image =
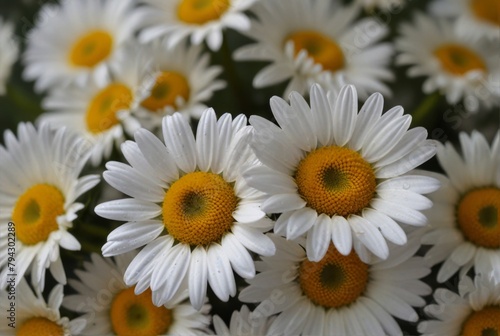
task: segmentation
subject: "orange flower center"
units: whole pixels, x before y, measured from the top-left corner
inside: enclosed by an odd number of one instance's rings
[[[75,66],[84,67],[88,67],[90,68],[105,60],[111,53],[113,46],[113,37],[108,33],[101,30],[97,30],[88,33],[80,37],[72,47],[69,56],[70,63]]]
[[[126,86],[120,83],[113,83],[102,90],[91,100],[86,113],[86,119],[87,129],[92,133],[97,134],[105,131],[118,124],[119,122],[117,115],[117,111],[129,109],[133,98],[131,90]]]
[[[168,331],[173,322],[172,311],[162,306],[158,307],[153,304],[152,299],[152,293],[150,289],[138,295],[134,294],[134,287],[130,287],[118,293],[113,300],[110,311],[110,317],[113,330],[117,336],[140,336],[163,335]]]
[[[181,0],[178,6],[177,11],[178,18],[185,23],[201,25],[218,19],[230,8],[230,0]]]
[[[462,336],[498,336],[500,332],[500,306],[487,306],[481,310],[472,313],[467,319],[464,323],[462,327]]]
[[[307,202],[308,206],[314,209],[319,213],[324,213],[330,216],[336,215],[345,216],[358,213],[369,204],[375,194],[376,182],[374,171],[370,165],[356,152],[347,148],[332,146],[317,149],[307,155],[299,164],[295,176],[299,193]]]
[[[62,327],[56,323],[46,318],[42,317],[33,317],[24,322],[16,332],[16,336],[31,336],[35,335],[40,336],[64,336],[64,331]]]
[[[232,214],[237,206],[238,201],[232,186],[217,174],[202,172],[192,172],[182,177],[171,185],[165,196],[163,204],[163,221],[168,233],[180,242],[194,246],[200,245],[204,246],[214,242],[219,242],[223,235],[230,230],[234,221]]]
[[[58,229],[57,217],[64,213],[64,197],[58,188],[47,184],[37,184],[28,189],[17,201],[12,214],[12,219],[16,226],[16,233],[19,240],[26,245],[34,245],[42,241],[46,241],[50,233]]]
[[[470,3],[471,8],[476,17],[480,20],[482,20],[497,26],[500,26],[500,1],[496,0],[471,0]]]
[[[476,189],[469,192],[461,199],[458,205],[456,214],[458,225],[466,239],[479,246],[496,249],[500,247],[500,225],[499,221],[500,215],[500,189],[490,187],[488,188]]]
[[[177,110],[176,97],[182,97],[186,101],[188,100],[190,93],[189,83],[183,75],[177,72],[171,71],[165,71],[158,76],[149,96],[140,104],[145,108],[151,111],[156,112],[168,106],[170,106]]]
[[[434,51],[434,55],[438,58],[444,70],[455,75],[463,75],[469,71],[478,70],[486,71],[486,66],[482,58],[475,52],[464,46],[456,44],[446,44],[441,46]]]

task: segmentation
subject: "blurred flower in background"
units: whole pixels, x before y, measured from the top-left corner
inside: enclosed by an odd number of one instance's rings
[[[305,95],[312,83],[319,83],[327,89],[337,89],[344,83],[356,85],[361,98],[366,98],[370,93],[379,92],[390,96],[390,89],[381,81],[393,79],[392,73],[386,67],[390,61],[393,50],[391,43],[377,43],[387,35],[387,26],[370,18],[355,21],[360,9],[356,6],[342,7],[339,2],[290,0],[292,1],[269,0],[259,2],[254,9],[257,19],[253,21],[250,30],[243,33],[258,42],[240,48],[234,55],[236,60],[271,61],[272,63],[257,73],[253,81],[254,88],[260,88],[276,84],[292,78],[282,96],[287,97],[293,90]]]
[[[18,57],[19,47],[17,43],[14,38],[14,26],[12,23],[6,22],[0,17],[0,50],[3,50],[0,54],[0,95],[4,95],[6,92],[5,83],[9,78],[11,72],[11,68]]]
[[[496,0],[25,0],[0,3],[0,297],[0,334],[115,335],[202,334],[243,335],[468,335],[499,335],[500,227],[500,7]]]
[[[119,58],[124,56],[122,48],[127,41],[131,38],[137,29],[138,20],[134,18],[132,8],[136,2],[132,0],[99,0],[85,1],[63,0],[60,5],[48,4],[41,8],[34,29],[30,31],[27,37],[28,41],[24,56],[25,70],[23,74],[26,80],[36,80],[35,89],[40,90],[46,90],[55,86],[62,86],[74,83],[80,86],[86,85],[91,77],[100,85],[108,79],[110,69]]]

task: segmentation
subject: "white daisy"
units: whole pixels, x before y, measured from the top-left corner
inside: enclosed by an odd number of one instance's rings
[[[418,331],[424,336],[435,336],[439,335],[456,336],[462,335],[466,336],[470,335],[493,336],[500,334],[500,283],[496,283],[490,278],[483,276],[476,276],[474,282],[467,276],[460,280],[458,285],[459,295],[447,289],[439,288],[434,292],[434,298],[437,304],[432,304],[425,307],[425,312],[431,317],[436,318],[436,320],[423,321],[418,324]]]
[[[134,288],[126,285],[123,281],[123,275],[128,265],[137,254],[133,251],[108,260],[96,254],[91,254],[91,262],[84,262],[84,270],[77,270],[76,274],[80,280],[69,279],[69,284],[79,293],[64,297],[63,306],[71,310],[85,314],[81,317],[86,321],[86,326],[82,333],[84,335],[192,335],[208,332],[211,319],[209,313],[210,305],[204,304],[200,312],[196,311],[189,303],[182,302],[187,298],[187,293],[176,302],[169,308],[162,306],[158,307],[153,305],[151,291],[147,290],[139,295],[135,295]]]
[[[124,130],[131,135],[139,126],[138,121],[131,116],[131,112],[137,109],[140,103],[149,92],[149,88],[145,81],[150,72],[148,60],[145,53],[134,43],[130,43],[124,49],[128,55],[116,63],[116,67],[110,71],[111,78],[101,83],[91,80],[86,87],[81,88],[74,85],[52,90],[49,95],[42,103],[43,107],[49,111],[39,117],[38,121],[47,122],[56,127],[66,126],[86,139],[88,143],[92,148],[91,159],[92,165],[99,165],[102,159],[110,156],[116,142],[117,146],[124,141]]]
[[[15,263],[17,276],[21,277],[30,270],[33,287],[43,290],[45,280],[45,269],[50,267],[50,271],[57,281],[64,284],[66,280],[63,266],[59,253],[59,246],[69,250],[80,250],[80,244],[74,236],[67,231],[77,217],[76,212],[85,206],[74,201],[100,181],[99,176],[93,175],[78,177],[88,157],[88,149],[82,139],[72,135],[62,128],[53,133],[45,123],[37,130],[30,124],[20,123],[18,127],[18,140],[9,129],[4,134],[6,148],[0,146],[0,216],[0,251],[7,251],[8,241],[8,222],[14,223],[16,239]],[[4,283],[7,274],[12,273],[7,263],[7,252],[0,255],[0,283]]]
[[[441,176],[443,188],[429,196],[434,202],[433,208],[427,212],[431,228],[430,232],[423,236],[422,243],[434,245],[427,253],[426,257],[431,265],[444,261],[436,277],[439,282],[444,282],[460,269],[460,275],[466,274],[473,266],[476,273],[485,274],[492,274],[500,282],[500,132],[496,133],[491,149],[483,136],[477,132],[473,132],[471,136],[461,133],[460,139],[463,155],[463,159],[457,152],[450,143],[439,146],[437,156],[440,163],[448,177]]]
[[[18,56],[19,50],[19,46],[17,42],[14,37],[14,27],[11,22],[6,22],[0,17],[0,83],[0,96],[6,94],[6,89],[5,84],[10,77],[11,69],[13,65],[16,61]]]
[[[61,317],[59,309],[63,298],[63,285],[56,285],[50,292],[47,303],[39,292],[35,295],[24,279],[21,279],[15,291],[5,290],[0,290],[0,314],[2,322],[0,325],[0,333],[5,336],[25,336],[38,335],[43,336],[47,335],[74,336],[79,335],[82,330],[85,326],[85,321],[81,319],[75,319],[70,321],[67,317]],[[13,301],[14,303],[14,313],[11,315]]]
[[[202,46],[188,46],[181,44],[169,50],[160,43],[148,50],[148,54],[152,59],[152,75],[150,75],[151,85],[151,92],[145,100],[143,100],[137,114],[143,127],[150,129],[161,126],[161,121],[166,114],[170,115],[175,112],[179,112],[187,116],[199,119],[202,113],[207,107],[203,102],[209,100],[215,91],[225,87],[225,81],[215,79],[222,71],[221,66],[210,66],[210,57],[208,53],[202,53]]]
[[[270,318],[266,316],[259,317],[252,315],[249,309],[246,305],[243,305],[239,311],[234,311],[231,317],[229,328],[218,315],[213,316],[213,322],[216,335],[223,336],[261,336],[266,335],[274,318]]]
[[[257,116],[251,116],[250,123],[255,127],[252,145],[256,155],[263,165],[247,170],[244,175],[249,185],[267,194],[267,198],[260,207],[267,213],[283,213],[275,223],[274,232],[285,236],[289,239],[296,239],[307,233],[307,253],[309,260],[318,261],[323,257],[331,240],[343,255],[350,254],[353,236],[357,237],[363,244],[354,245],[359,256],[367,255],[365,247],[383,260],[389,256],[386,239],[396,244],[406,244],[406,236],[399,223],[420,226],[426,224],[426,217],[419,211],[431,207],[432,203],[422,195],[438,189],[438,181],[432,178],[405,174],[435,155],[435,143],[431,140],[426,140],[427,132],[424,128],[418,127],[408,131],[412,116],[403,115],[403,107],[397,106],[382,115],[383,99],[379,93],[371,95],[358,113],[356,89],[352,86],[344,86],[336,99],[326,95],[318,84],[311,88],[311,108],[299,93],[293,92],[290,97],[291,106],[278,96],[271,99],[271,109],[281,128],[269,121]]]
[[[431,293],[431,288],[419,280],[431,272],[425,265],[421,257],[412,257],[420,246],[418,230],[409,235],[409,242],[404,246],[394,246],[388,259],[370,264],[364,264],[353,250],[347,257],[339,253],[331,243],[323,258],[317,262],[309,261],[302,246],[295,242],[270,234],[276,246],[276,254],[271,257],[263,257],[261,262],[257,262],[256,267],[259,272],[254,279],[246,281],[251,284],[240,293],[239,299],[244,302],[259,303],[258,307],[250,314],[254,317],[279,314],[268,330],[268,335],[282,334],[287,335],[402,335],[401,330],[394,318],[414,322],[418,321],[418,316],[412,306],[425,306],[425,300],[420,297]]]
[[[27,49],[24,55],[25,70],[23,75],[26,80],[36,80],[35,89],[39,91],[58,86],[64,86],[70,83],[76,83],[80,86],[85,86],[92,77],[100,84],[104,83],[109,76],[109,70],[118,59],[124,55],[122,47],[134,34],[139,24],[139,17],[133,12],[134,0],[89,0],[85,1],[71,0],[64,0],[60,5],[48,4],[41,8],[39,17],[34,29],[29,32],[27,39]]]
[[[459,35],[479,39],[485,37],[498,44],[500,37],[500,3],[496,0],[435,0],[430,7],[430,12],[439,16],[450,17],[456,19],[455,28]]]
[[[236,51],[234,55],[237,60],[264,61],[272,62],[256,75],[253,82],[254,87],[260,88],[272,85],[291,79],[284,93],[286,98],[292,90],[304,94],[314,82],[329,88],[336,87],[342,82],[356,85],[361,97],[366,98],[371,92],[381,92],[386,95],[390,95],[390,89],[380,81],[393,79],[392,73],[387,69],[393,50],[389,43],[375,44],[388,33],[387,27],[370,18],[354,22],[359,13],[359,6],[342,7],[335,1],[271,0],[257,3],[253,9],[258,19],[253,19],[251,29],[244,33],[256,41],[256,43],[244,46]]]
[[[244,11],[251,7],[256,0],[207,0],[203,1],[195,0],[141,0],[149,7],[144,7],[141,12],[145,29],[141,30],[140,37],[141,41],[145,42],[149,42],[156,39],[163,38],[167,46],[172,47],[185,38],[190,37],[190,42],[194,45],[201,44],[205,39],[210,49],[214,51],[219,50],[222,44],[223,37],[222,30],[226,28],[230,28],[238,30],[247,30],[250,26],[250,19],[245,15]]]
[[[129,266],[124,277],[126,283],[130,286],[137,284],[135,291],[138,295],[150,286],[153,293],[153,302],[157,305],[169,304],[185,285],[188,289],[191,302],[196,309],[200,309],[206,294],[207,280],[216,295],[224,302],[236,294],[236,289],[233,270],[244,278],[252,278],[255,273],[254,264],[248,249],[261,255],[272,255],[275,250],[272,241],[262,233],[272,228],[272,223],[259,208],[263,194],[247,186],[240,173],[245,165],[254,161],[249,145],[250,127],[246,126],[246,119],[242,114],[233,120],[229,114],[225,114],[217,121],[213,110],[209,109],[203,113],[198,126],[196,141],[190,126],[184,117],[179,113],[163,118],[163,130],[164,144],[149,131],[140,128],[135,134],[135,142],[127,141],[122,146],[122,151],[130,165],[117,162],[108,162],[104,178],[110,185],[132,197],[100,204],[94,211],[103,218],[129,221],[112,232],[102,250],[105,256],[117,255],[138,247],[146,245]]]
[[[414,24],[406,23],[401,26],[401,37],[396,40],[396,46],[400,53],[396,58],[396,62],[401,65],[410,65],[408,76],[428,76],[422,87],[423,92],[427,94],[438,91],[445,95],[449,104],[457,104],[463,97],[466,110],[477,111],[481,103],[487,108],[500,105],[500,60],[497,56],[500,52],[500,44],[486,41],[472,41],[457,35],[454,30],[452,22],[441,20],[436,20],[422,14],[416,14]]]

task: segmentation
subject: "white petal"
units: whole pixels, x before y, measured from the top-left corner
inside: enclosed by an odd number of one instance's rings
[[[319,142],[324,146],[330,143],[332,136],[332,127],[329,125],[333,125],[332,119],[332,115],[330,107],[325,93],[321,87],[317,83],[311,87],[310,94],[310,101],[314,124],[314,131],[316,132]]]
[[[153,290],[153,285],[158,282],[163,282],[164,284],[161,293],[161,302],[156,301],[155,304],[160,305],[171,300],[174,297],[182,283],[190,265],[190,257],[191,255],[190,246],[180,243],[171,248],[164,262],[168,266],[164,268],[164,272],[155,272],[157,269],[153,270],[151,281],[151,287]]]
[[[297,194],[278,194],[270,197],[260,206],[262,210],[267,213],[280,213],[298,209],[303,208],[307,203]]]
[[[145,159],[154,170],[157,176],[164,181],[169,181],[177,179],[179,175],[177,166],[175,164],[174,158],[172,157],[163,143],[153,134],[145,129],[139,129],[134,135],[137,145]]]
[[[336,248],[341,254],[346,256],[351,252],[352,248],[352,237],[351,228],[348,222],[344,217],[340,216],[334,216],[331,220],[332,231],[331,238]]]
[[[117,162],[109,162],[105,165],[108,170],[103,173],[103,176],[107,183],[116,189],[131,197],[155,203],[162,201],[165,196],[165,191],[157,184],[143,177],[139,174],[131,167],[125,164]]]
[[[66,231],[62,231],[64,232],[61,232],[61,240],[59,241],[59,245],[65,249],[74,251],[79,250],[81,246],[79,242],[73,235]]]
[[[196,145],[192,129],[184,117],[180,113],[176,113],[172,116],[168,116],[163,119],[163,134],[166,146],[175,160],[178,167],[186,173],[193,172],[196,168],[197,163],[196,156]]]
[[[257,221],[261,219],[265,216],[264,212],[260,210],[260,203],[240,203],[235,210],[232,215],[235,220],[241,223],[249,223]]]
[[[125,272],[124,276],[124,280],[129,287],[136,284],[139,279],[143,278],[146,272],[145,271],[151,263],[155,262],[156,257],[166,246],[170,247],[174,244],[174,239],[169,235],[158,238],[144,247],[132,261]]]
[[[306,232],[312,227],[316,220],[317,216],[317,212],[310,208],[306,207],[299,210],[295,211],[289,219],[288,222],[286,235],[287,239],[294,240]]]
[[[376,226],[380,231],[384,237],[395,244],[400,245],[406,244],[407,240],[406,234],[402,228],[392,219],[388,216],[380,212],[376,211],[372,209],[365,208],[362,213],[364,218],[368,220],[372,224]]]
[[[336,145],[342,147],[349,141],[353,133],[358,111],[358,102],[356,88],[352,85],[347,85],[342,88],[336,101],[333,113],[334,137]]]
[[[351,140],[349,144],[349,147],[356,151],[360,150],[365,142],[365,138],[381,115],[383,110],[383,106],[384,102],[383,97],[380,93],[374,93],[366,100],[359,113],[357,117],[355,129],[354,129]]]
[[[330,244],[331,240],[333,226],[332,221],[327,215],[321,213],[317,218],[311,230],[307,236],[306,246],[307,256],[309,260],[317,262],[323,258]],[[350,229],[348,225],[347,226],[350,235]]]
[[[249,253],[233,234],[229,233],[223,237],[221,243],[222,247],[225,253],[228,257],[234,271],[243,278],[248,279],[252,279],[255,275],[255,268],[254,263]]]
[[[200,119],[198,125],[196,139],[196,144],[198,155],[198,166],[201,171],[209,171],[214,161],[217,160],[218,154],[218,144],[219,136],[217,129],[215,112],[212,108],[205,110]]]
[[[362,217],[356,215],[352,215],[347,219],[352,228],[353,232],[360,241],[373,253],[377,256],[382,259],[387,259],[389,254],[389,250],[386,241],[382,235],[375,226]]]
[[[117,220],[130,221],[138,221],[151,219],[161,214],[162,208],[156,204],[149,202],[132,199],[121,199],[99,204],[96,206],[95,211],[98,215],[104,218]]]
[[[370,204],[374,209],[378,210],[392,218],[400,222],[411,225],[421,226],[427,224],[427,217],[420,212],[416,210],[405,207],[398,204],[387,201],[380,199],[373,199]]]
[[[257,166],[244,172],[243,175],[249,186],[269,194],[274,194],[297,193],[297,186],[294,180],[291,176],[273,170],[265,166]]]
[[[423,210],[431,208],[433,203],[427,198],[417,193],[405,190],[377,190],[377,193],[380,198],[385,200],[399,205],[417,210]]]
[[[233,225],[232,231],[239,241],[242,244],[248,249],[262,256],[273,256],[276,250],[275,246],[272,240],[261,232],[255,229],[241,225]]]

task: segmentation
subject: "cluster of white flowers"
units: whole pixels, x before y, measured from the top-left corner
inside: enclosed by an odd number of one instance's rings
[[[11,297],[17,295],[18,314],[13,324],[0,323],[1,335],[187,335],[208,334],[235,335],[403,335],[406,323],[425,335],[496,335],[500,333],[500,133],[495,131],[491,145],[479,131],[458,134],[461,150],[428,138],[428,130],[421,126],[410,128],[413,117],[400,106],[384,108],[384,97],[391,97],[390,81],[398,81],[391,64],[410,65],[409,76],[424,76],[423,93],[440,92],[451,105],[462,101],[470,112],[500,106],[500,25],[497,1],[434,1],[427,14],[415,13],[414,22],[400,24],[396,42],[386,41],[391,31],[375,14],[403,8],[403,1],[375,0],[356,1],[347,5],[341,1],[303,0],[63,0],[43,6],[22,52],[23,79],[34,82],[34,91],[44,95],[41,114],[34,123],[20,122],[16,133],[6,129],[0,151],[0,317],[8,321]],[[254,90],[279,88],[269,100],[270,121],[257,112],[249,116],[232,111],[223,114],[208,106],[214,97],[232,86],[238,61],[266,62],[252,77]],[[18,53],[12,26],[0,20],[0,95]],[[99,231],[108,235],[98,254],[85,244]],[[431,286],[454,277],[458,280],[458,294]],[[227,44],[235,30],[246,43],[231,50]],[[437,155],[436,169],[417,169]],[[239,304],[218,312],[215,307],[228,300]]]

